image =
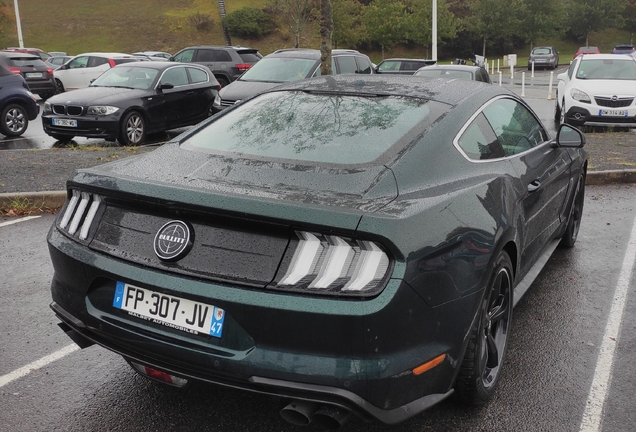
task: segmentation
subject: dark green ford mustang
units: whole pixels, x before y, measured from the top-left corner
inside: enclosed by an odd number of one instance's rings
[[[151,153],[79,171],[68,184],[68,200],[47,237],[55,272],[52,284],[52,306],[64,329],[81,347],[96,343],[124,356],[139,373],[179,386],[193,379],[279,396],[291,402],[281,413],[294,424],[313,422],[335,429],[351,412],[387,423],[401,422],[456,392],[465,403],[482,404],[492,395],[501,373],[514,307],[558,243],[570,248],[576,240],[582,212],[587,161],[582,133],[564,124],[553,139],[525,102],[501,87],[461,80],[352,75],[316,78],[273,89],[214,116]]]

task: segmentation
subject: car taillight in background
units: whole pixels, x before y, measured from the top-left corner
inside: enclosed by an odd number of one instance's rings
[[[47,67],[47,72],[49,76],[53,76],[54,74],[54,72],[52,68]]]
[[[114,60],[109,58],[108,61],[108,62],[111,68],[112,67],[116,66],[116,64]]]
[[[7,69],[15,74],[20,75],[20,69],[15,67],[8,67]]]
[[[243,72],[251,68],[252,64],[236,64],[237,69],[239,69],[239,71]]]

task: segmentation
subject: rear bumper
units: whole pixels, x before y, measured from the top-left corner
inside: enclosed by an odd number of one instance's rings
[[[378,297],[363,301],[316,299],[281,293],[266,292],[211,282],[190,282],[181,276],[159,272],[98,253],[69,239],[54,226],[49,233],[49,248],[55,272],[51,287],[53,300],[52,309],[78,335],[121,355],[125,358],[178,376],[271,395],[340,406],[361,416],[392,424],[408,419],[452,394],[453,383],[464,352],[467,334],[472,323],[472,311],[480,292],[434,308],[430,307],[404,282],[393,278]],[[221,307],[226,311],[223,339],[193,335],[138,319],[113,308],[113,280],[122,280],[158,291],[195,299],[205,296],[205,302]],[[446,354],[445,361],[421,375],[412,374],[412,369],[440,355]],[[173,287],[182,287],[178,293]]]

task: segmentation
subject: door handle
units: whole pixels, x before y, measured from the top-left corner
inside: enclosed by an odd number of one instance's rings
[[[541,182],[538,180],[533,180],[528,186],[528,192],[533,192],[539,189],[541,185]]]

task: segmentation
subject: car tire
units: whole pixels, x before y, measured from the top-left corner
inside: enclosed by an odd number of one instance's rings
[[[558,99],[558,93],[557,91],[557,96],[555,99],[554,115],[554,119],[556,122],[560,122],[561,118],[561,110],[559,106]]]
[[[59,79],[55,79],[55,81],[57,88],[57,94],[65,92],[65,89],[63,84]]]
[[[71,141],[75,136],[65,135],[54,134],[50,134],[51,137],[58,141],[62,143],[66,143]]]
[[[566,116],[567,110],[565,105],[565,101],[563,101],[561,105],[561,109],[559,115],[560,113],[559,120],[559,124],[568,124],[568,122]]]
[[[576,242],[580,226],[583,210],[585,190],[585,176],[583,173],[578,179],[571,208],[570,213],[564,234],[561,239],[559,246],[563,248],[572,248]]]
[[[0,124],[0,130],[5,136],[12,137],[16,137],[22,135],[27,130],[29,122],[27,113],[24,107],[18,104],[8,104],[2,111],[2,121]]]
[[[455,385],[455,391],[462,402],[471,405],[481,405],[488,401],[494,393],[497,384],[500,378],[511,329],[513,301],[513,267],[509,256],[505,251],[501,251],[497,256],[475,320],[473,324],[469,341]]]
[[[219,83],[221,87],[221,88],[225,88],[229,83],[229,80],[224,77],[216,77],[216,78]]]
[[[145,121],[141,113],[137,111],[131,111],[124,116],[120,124],[118,140],[121,145],[128,146],[134,146],[142,144],[144,142],[146,135]]]

